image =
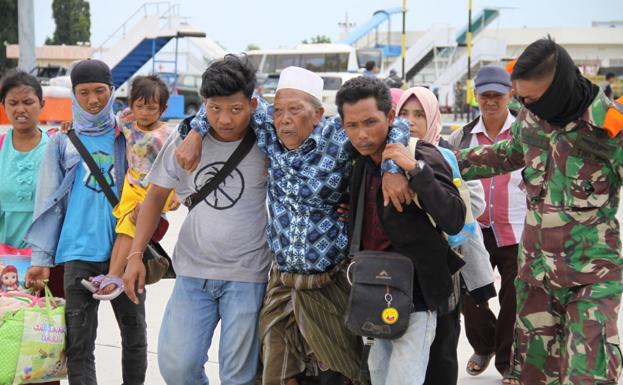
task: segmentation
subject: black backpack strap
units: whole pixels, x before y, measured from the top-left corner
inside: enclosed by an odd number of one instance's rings
[[[241,142],[236,148],[225,164],[221,169],[209,182],[202,186],[200,190],[186,198],[184,203],[188,208],[190,212],[197,204],[203,200],[223,182],[246,156],[250,151],[256,141],[256,136],[253,130],[249,128],[247,133]]]
[[[84,145],[80,140],[73,129],[68,131],[67,135],[72,143],[79,153],[82,158],[86,163],[90,171],[102,189],[103,192],[113,208],[117,205],[119,201],[109,184],[102,173],[100,168]]]

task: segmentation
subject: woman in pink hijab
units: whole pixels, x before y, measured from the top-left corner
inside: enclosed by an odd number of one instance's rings
[[[441,116],[437,99],[435,95],[428,88],[422,87],[413,87],[403,92],[396,106],[397,115],[406,119],[409,123],[410,132],[412,137],[416,137],[435,145],[439,145],[442,127],[441,122]]]
[[[459,284],[459,276],[454,276],[454,292],[447,304],[438,309],[435,339],[431,345],[425,385],[440,384],[456,384],[458,379],[458,368],[457,349],[460,332],[458,297],[462,294]],[[404,91],[396,106],[396,114],[408,121],[411,136],[428,142],[442,148],[449,150],[453,148],[441,135],[442,128],[441,115],[437,98],[430,90],[424,87],[414,87]],[[466,264],[460,273],[472,298],[476,298],[476,302],[483,303],[496,294],[493,284],[493,271],[489,262],[489,256],[484,246],[481,229],[476,225],[476,234],[460,247]],[[481,184],[478,180],[465,182],[469,192],[471,208],[473,215],[480,216],[484,210],[484,192]]]

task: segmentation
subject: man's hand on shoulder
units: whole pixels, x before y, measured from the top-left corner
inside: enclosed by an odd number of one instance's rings
[[[412,199],[414,194],[412,190],[410,189],[407,178],[402,174],[394,174],[385,172],[383,175],[382,184],[382,188],[384,199],[384,206],[387,206],[391,202],[398,212],[402,212],[402,204],[409,204]]]
[[[181,144],[176,148],[175,153],[176,159],[179,165],[190,174],[196,169],[200,162],[202,147],[202,138],[200,134],[194,130],[191,130]]]

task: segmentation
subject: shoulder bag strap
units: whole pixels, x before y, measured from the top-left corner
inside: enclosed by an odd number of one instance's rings
[[[365,194],[367,178],[367,168],[368,166],[364,164],[364,169],[362,174],[360,186],[358,194],[355,220],[352,238],[351,240],[350,253],[351,257],[360,251],[363,222],[364,209],[365,203]]]
[[[91,173],[95,178],[102,189],[103,192],[113,208],[118,204],[118,200],[111,187],[104,177],[99,167],[94,160],[89,152],[80,140],[73,129],[68,131],[67,135],[72,143],[86,163]]]
[[[215,190],[246,156],[250,151],[256,141],[256,136],[253,130],[249,128],[248,132],[224,165],[221,169],[209,182],[202,186],[200,190],[186,198],[184,203],[188,208],[190,212],[196,205],[207,197],[211,192]]]

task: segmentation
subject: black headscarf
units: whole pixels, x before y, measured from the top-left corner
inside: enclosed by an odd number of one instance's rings
[[[591,82],[582,75],[565,49],[556,43],[556,65],[555,74],[552,83],[544,94],[536,101],[529,104],[525,104],[526,108],[541,119],[545,120],[551,124],[562,127],[571,122],[580,118],[592,103],[599,91],[599,87]]]

